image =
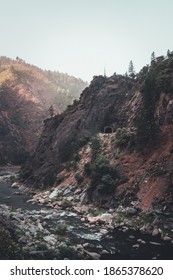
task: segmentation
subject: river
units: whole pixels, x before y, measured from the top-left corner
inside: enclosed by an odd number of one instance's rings
[[[119,227],[114,229],[108,228],[104,225],[90,225],[86,223],[80,214],[72,211],[62,210],[61,209],[57,210],[38,204],[34,204],[26,202],[32,197],[32,193],[27,192],[22,189],[20,190],[11,188],[10,184],[6,182],[7,177],[15,175],[19,168],[6,168],[0,167],[0,206],[8,206],[7,210],[2,211],[8,211],[8,217],[10,213],[14,220],[19,216],[22,221],[26,219],[26,233],[32,228],[31,220],[37,219],[38,224],[45,230],[45,234],[55,236],[55,226],[60,223],[66,225],[68,241],[77,248],[81,248],[88,253],[88,259],[91,251],[91,257],[93,253],[101,259],[173,259],[173,244],[169,241],[163,241],[159,236],[155,237],[148,234],[141,234],[141,232],[130,229],[123,230]],[[36,224],[33,224],[33,233],[37,226]]]

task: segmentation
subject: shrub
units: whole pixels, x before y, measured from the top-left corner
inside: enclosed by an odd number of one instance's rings
[[[84,172],[86,176],[90,176],[91,172],[91,163],[87,162],[84,166]]]
[[[78,162],[75,160],[72,161],[72,166],[71,166],[74,171],[77,171],[78,167]]]
[[[118,145],[122,147],[126,146],[130,139],[131,133],[125,128],[118,128],[116,132],[116,134],[113,139],[113,143],[114,142]]]
[[[101,214],[102,212],[98,209],[89,208],[88,210],[88,214],[92,215],[93,216],[97,216]]]
[[[91,158],[93,162],[95,159],[96,159],[99,154],[101,150],[101,146],[100,139],[98,136],[96,136],[92,138],[91,143],[92,158]]]
[[[116,180],[119,176],[117,169],[110,165],[109,161],[104,157],[103,156],[99,156],[91,165],[91,172],[90,176],[91,180],[91,186],[96,188],[99,191],[103,193],[109,193],[113,192],[114,189],[116,184]]]
[[[77,174],[76,172],[74,176],[78,184],[82,183],[83,182],[83,178],[80,174],[80,173],[77,172]]]
[[[100,180],[100,183],[97,188],[98,188],[99,191],[104,194],[104,193],[107,194],[112,193],[114,191],[115,187],[115,180],[110,176],[112,175],[106,174],[108,175],[103,175]]]
[[[63,235],[67,232],[67,225],[65,223],[61,223],[57,225],[55,229],[56,234]]]

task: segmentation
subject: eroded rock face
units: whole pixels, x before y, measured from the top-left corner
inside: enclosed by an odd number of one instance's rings
[[[133,88],[134,82],[128,77],[114,75],[113,77],[107,78],[100,76],[94,78],[90,86],[85,89],[81,95],[80,102],[69,111],[61,115],[57,115],[53,119],[45,121],[45,127],[34,156],[22,169],[22,177],[27,183],[39,188],[39,187],[52,185],[55,182],[57,173],[62,170],[62,164],[69,159],[70,155],[80,147],[86,143],[86,139],[90,133],[91,134],[104,131],[104,127],[109,125],[115,129],[121,127],[126,127],[133,123],[141,97],[138,91]]]

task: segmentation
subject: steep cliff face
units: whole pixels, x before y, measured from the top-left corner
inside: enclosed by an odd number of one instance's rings
[[[78,103],[68,108],[63,114],[45,122],[45,128],[37,148],[36,152],[31,161],[25,166],[23,171],[27,173],[24,177],[27,181],[32,183],[37,186],[53,184],[55,181],[57,173],[61,171],[65,161],[69,160],[70,156],[86,143],[90,136],[96,133],[103,132],[109,126],[114,132],[117,128],[131,126],[135,117],[136,111],[134,111],[134,106],[137,108],[141,98],[137,89],[134,89],[134,83],[130,78],[115,75],[110,78],[107,78],[100,76],[94,78],[89,87],[84,90]]]
[[[22,180],[27,184],[37,188],[54,185],[58,187],[60,175],[63,181],[60,187],[69,184],[87,188],[85,201],[110,205],[114,206],[120,201],[126,205],[137,203],[140,208],[146,210],[154,206],[172,208],[173,194],[173,171],[172,167],[173,161],[172,153],[173,139],[173,62],[172,57],[167,58],[161,57],[152,62],[151,66],[144,67],[134,79],[116,74],[109,78],[101,76],[95,77],[89,86],[81,94],[80,101],[71,106],[63,113],[45,121],[45,127],[34,155],[22,168],[21,173]],[[93,162],[92,144],[86,144],[93,136],[97,135],[100,139],[98,161]],[[73,162],[78,154],[78,170],[72,168],[67,171],[67,163]],[[99,190],[107,185],[111,187],[111,191],[100,195]],[[101,155],[105,157],[115,169],[110,168],[107,162],[99,157]],[[111,173],[100,174],[101,180],[98,175],[98,169]],[[112,174],[113,170],[117,173],[117,177]],[[95,179],[97,174],[98,186]],[[112,188],[114,182],[116,187]]]
[[[9,58],[0,57],[0,164],[5,164],[9,163],[16,164],[22,163],[25,159],[27,154],[33,150],[36,146],[43,127],[43,119],[50,117],[49,109],[52,104],[54,113],[60,113],[76,98],[78,98],[81,91],[87,84],[81,80],[58,72],[44,71],[34,66],[27,64],[19,59],[15,60],[7,59]]]

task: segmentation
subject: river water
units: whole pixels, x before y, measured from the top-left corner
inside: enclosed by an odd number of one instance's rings
[[[106,233],[101,235],[100,226],[90,227],[86,222],[82,222],[80,214],[69,211],[59,210],[57,217],[52,217],[51,220],[47,221],[47,228],[52,228],[52,225],[56,225],[60,222],[66,224],[68,229],[68,236],[71,243],[75,245],[85,244],[85,247],[88,251],[100,254],[101,259],[173,259],[173,244],[169,241],[164,241],[159,237],[153,237],[147,234],[142,234],[138,231],[127,229],[123,232],[122,228],[110,229],[105,228]],[[0,167],[0,203],[12,207],[13,211],[19,208],[24,212],[28,212],[37,214],[37,211],[44,210],[49,212],[51,208],[36,204],[27,203],[27,200],[32,197],[32,194],[17,189],[12,189],[10,185],[4,181],[9,175],[13,175],[17,172],[18,168],[4,168]]]

